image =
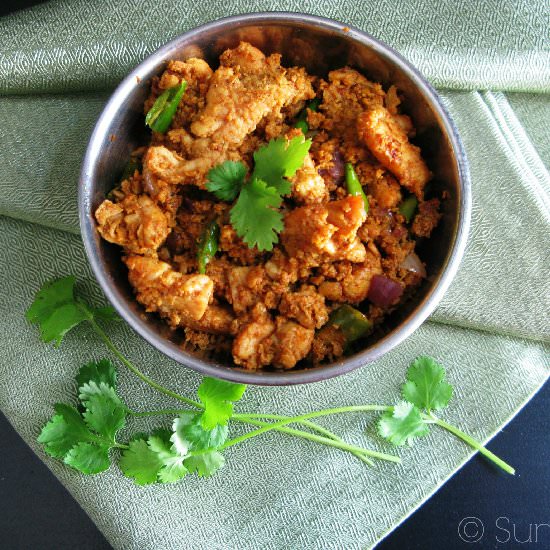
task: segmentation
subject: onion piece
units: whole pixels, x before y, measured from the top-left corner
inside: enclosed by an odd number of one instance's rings
[[[425,279],[427,275],[426,270],[424,265],[416,253],[412,252],[402,261],[399,267],[419,275],[421,277]]]
[[[367,296],[370,301],[376,305],[382,307],[388,307],[397,303],[403,293],[403,289],[400,284],[382,275],[374,275],[371,281],[368,294]]]

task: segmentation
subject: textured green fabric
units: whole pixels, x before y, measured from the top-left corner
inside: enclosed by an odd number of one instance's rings
[[[371,546],[423,501],[472,454],[466,446],[438,430],[412,448],[400,450],[403,466],[379,464],[369,470],[351,456],[273,434],[227,451],[227,468],[209,480],[190,479],[178,485],[137,488],[114,468],[99,476],[84,477],[45,457],[35,441],[39,428],[52,413],[51,402],[67,400],[73,391],[72,376],[81,362],[106,355],[99,341],[84,326],[73,331],[60,350],[42,345],[22,316],[38,286],[48,278],[75,272],[88,296],[100,303],[103,299],[89,269],[78,234],[76,198],[79,165],[92,127],[112,88],[129,69],[162,43],[197,24],[238,12],[277,9],[298,10],[336,18],[363,29],[388,42],[416,64],[442,92],[443,99],[458,126],[470,160],[473,184],[473,223],[466,256],[452,287],[436,312],[412,337],[377,363],[335,380],[293,388],[250,388],[241,407],[285,414],[326,406],[396,400],[406,366],[417,354],[432,354],[445,364],[458,395],[444,416],[484,441],[501,428],[549,376],[550,307],[549,248],[550,211],[549,142],[550,90],[549,15],[542,1],[476,2],[394,0],[374,2],[241,2],[230,4],[168,0],[156,2],[68,1],[52,2],[0,19],[0,116],[4,126],[0,136],[0,281],[0,329],[3,353],[0,362],[0,408],[86,510],[115,547],[136,549],[210,548],[362,548]],[[183,392],[197,387],[199,376],[161,356],[123,324],[113,328],[113,339],[158,381]],[[120,390],[130,406],[140,407],[146,400],[154,409],[167,403],[122,369]],[[329,423],[352,443],[371,443],[361,432],[372,430],[371,417],[333,417]]]

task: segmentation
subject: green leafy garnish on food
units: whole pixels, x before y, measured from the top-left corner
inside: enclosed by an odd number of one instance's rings
[[[145,118],[146,125],[150,127],[154,132],[165,133],[168,129],[176,112],[187,86],[187,82],[183,80],[179,84],[164,91],[156,100],[147,114]]]
[[[142,381],[157,391],[183,404],[187,408],[144,411],[129,410],[118,393],[116,366],[109,360],[92,361],[82,366],[76,376],[78,407],[61,403],[54,405],[54,415],[44,426],[38,438],[46,453],[84,474],[96,474],[109,468],[112,462],[117,462],[123,474],[139,485],[176,482],[191,474],[201,477],[212,475],[225,465],[223,450],[273,431],[318,443],[350,453],[371,467],[374,459],[400,463],[398,456],[349,444],[328,429],[313,422],[316,418],[338,414],[364,414],[381,413],[378,423],[378,434],[395,446],[411,445],[416,438],[426,436],[431,425],[436,425],[455,435],[508,473],[513,474],[515,470],[470,436],[432,413],[447,406],[452,394],[452,387],[445,379],[445,370],[431,357],[418,357],[409,368],[402,389],[403,400],[394,406],[373,404],[344,406],[316,411],[292,417],[276,414],[235,412],[234,406],[243,396],[247,386],[209,377],[204,378],[197,391],[197,400],[184,396],[157,383],[138,369],[116,346],[98,322],[108,322],[116,319],[111,309],[90,307],[83,299],[74,296],[75,277],[67,277],[46,284],[38,292],[27,313],[28,320],[39,325],[42,340],[59,342],[74,325],[74,310],[83,312],[82,320],[86,321],[115,357]],[[149,434],[138,431],[124,442],[119,439],[122,428],[142,417],[161,417],[165,415],[173,419],[168,427],[158,429]],[[366,327],[350,305],[351,312],[343,306],[333,315],[332,322],[344,330],[347,325],[352,339]],[[232,439],[227,439],[233,422],[256,428]]]
[[[284,227],[282,214],[278,209],[282,203],[282,199],[275,188],[267,185],[263,180],[254,179],[241,189],[238,200],[230,212],[230,220],[236,232],[250,248],[257,247],[260,251],[273,249],[273,244],[278,243],[278,234]]]
[[[294,176],[296,172],[302,165],[312,143],[310,139],[305,139],[300,136],[298,136],[288,141],[284,137],[273,139],[265,146],[259,148],[254,154],[255,165],[251,180],[259,179],[263,181],[269,186],[274,188],[279,195],[288,195],[291,191],[291,185],[287,178]]]
[[[236,232],[250,248],[256,247],[261,251],[273,249],[273,245],[278,242],[278,234],[283,228],[282,213],[277,209],[282,205],[283,196],[291,193],[291,183],[286,179],[293,176],[302,165],[311,145],[311,140],[298,136],[289,141],[284,138],[273,139],[254,153],[255,166],[249,181],[244,183],[246,168],[243,163],[227,161],[209,171],[206,188],[218,198],[230,202],[238,196],[237,200],[230,212],[230,220]]]
[[[242,162],[230,161],[226,161],[213,168],[208,172],[206,186],[207,190],[211,192],[219,199],[224,201],[231,202],[237,197],[243,185],[247,170],[246,166]]]

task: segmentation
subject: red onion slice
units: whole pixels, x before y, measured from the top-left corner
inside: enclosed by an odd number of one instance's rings
[[[367,298],[374,304],[381,307],[388,307],[397,303],[399,300],[403,292],[401,285],[384,276],[378,275],[374,275],[371,281]]]
[[[403,261],[400,265],[401,268],[419,275],[420,277],[425,278],[427,274],[425,267],[415,252],[411,252]]]

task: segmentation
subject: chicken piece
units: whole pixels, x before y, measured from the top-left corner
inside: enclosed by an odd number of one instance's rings
[[[229,290],[228,301],[232,304],[233,308],[236,313],[241,313],[253,306],[260,300],[260,295],[257,290],[264,290],[249,286],[248,280],[248,276],[253,268],[251,267],[234,267],[228,271],[228,282]]]
[[[383,209],[389,209],[396,208],[401,203],[402,199],[401,187],[397,181],[388,173],[384,171],[383,173],[378,175],[372,182],[368,184],[368,194],[370,195],[376,200],[377,206]]]
[[[295,367],[296,363],[307,356],[310,351],[313,341],[315,332],[313,328],[306,328],[297,323],[288,320],[283,317],[276,318],[276,330],[262,345],[267,351],[266,356],[270,356],[271,360],[267,363],[279,368],[288,369]]]
[[[266,58],[261,51],[247,43],[243,42],[236,48],[225,51],[220,58],[221,65],[212,76],[204,107],[191,125],[191,130],[194,135],[200,137],[208,137],[212,143],[222,144],[227,148],[237,148],[249,133],[253,132],[260,121],[269,114],[276,114],[296,96],[296,86],[285,77],[285,70],[280,65],[280,54],[274,54]]]
[[[366,214],[362,197],[349,196],[341,200],[319,205],[306,206],[292,210],[287,214],[284,221],[285,227],[281,235],[281,241],[287,253],[292,257],[313,259],[323,256],[336,260],[348,259],[355,262],[362,262],[365,257],[365,249],[357,236],[357,231],[366,219]]]
[[[232,352],[235,363],[244,367],[249,370],[255,370],[264,365],[270,364],[271,358],[265,354],[265,349],[264,342],[275,330],[275,325],[269,315],[266,314],[245,325],[241,329],[233,341]]]
[[[114,203],[106,199],[96,210],[95,215],[98,225],[98,231],[105,240],[125,247],[128,251],[139,254],[150,254],[156,251],[161,244],[165,241],[170,231],[167,217],[159,207],[146,195],[126,195],[120,202]]]
[[[366,299],[372,278],[375,274],[382,274],[381,259],[379,255],[374,253],[368,248],[366,252],[366,258],[364,262],[360,264],[352,264],[351,267],[340,280],[334,281],[325,281],[319,285],[319,293],[329,300],[336,302],[359,303]]]
[[[233,309],[238,313],[245,312],[259,303],[265,308],[270,309],[274,309],[278,306],[281,296],[287,289],[286,285],[281,284],[272,280],[268,275],[265,268],[261,266],[250,266],[246,267],[234,267],[228,273],[228,281],[229,291],[226,299],[233,305]]]
[[[200,319],[196,320],[192,318],[182,318],[180,322],[181,326],[188,327],[195,330],[199,330],[211,334],[231,334],[233,331],[233,324],[235,317],[229,309],[220,305],[214,304],[209,304],[204,313]]]
[[[296,319],[304,328],[321,328],[328,320],[329,315],[324,296],[318,292],[313,286],[304,285],[299,291],[285,293],[282,297],[279,306],[279,310],[282,315],[290,319]]]
[[[324,180],[318,172],[310,155],[306,154],[302,167],[296,171],[295,175],[290,180],[292,184],[292,197],[298,204],[313,204],[327,202],[329,199],[329,194],[326,186]]]
[[[185,275],[173,270],[169,264],[154,258],[133,255],[124,257],[124,261],[128,268],[129,272],[128,278],[136,293],[136,299],[145,306],[147,312],[159,312],[161,316],[167,318],[171,326],[175,327],[187,320],[192,321],[198,321],[203,317],[212,298],[213,292],[213,282],[208,276],[200,274],[192,275]]]
[[[437,225],[442,216],[439,210],[440,203],[439,199],[435,198],[427,201],[421,202],[418,208],[418,213],[415,217],[411,229],[412,233],[417,236],[428,238],[433,230]]]
[[[364,111],[371,108],[383,105],[385,94],[380,84],[371,82],[354,69],[347,67],[330,72],[328,76],[329,82],[322,85],[323,95],[323,101],[319,110],[325,114],[325,118],[322,124],[323,128],[336,135],[341,136],[347,141],[355,142],[357,137],[356,130],[357,117]]]
[[[418,147],[410,143],[405,132],[388,110],[383,107],[378,107],[362,113],[357,119],[357,131],[360,139],[368,148],[380,163],[397,177],[401,185],[417,196],[420,201],[423,196],[424,187],[431,177],[431,173],[422,158]]]
[[[148,148],[143,160],[143,174],[145,182],[145,189],[151,196],[157,200],[163,201],[172,191],[172,186],[189,183],[196,183],[196,172],[206,172],[212,167],[212,163],[209,158],[205,157],[190,160],[186,160],[176,153],[163,146],[152,146]]]

